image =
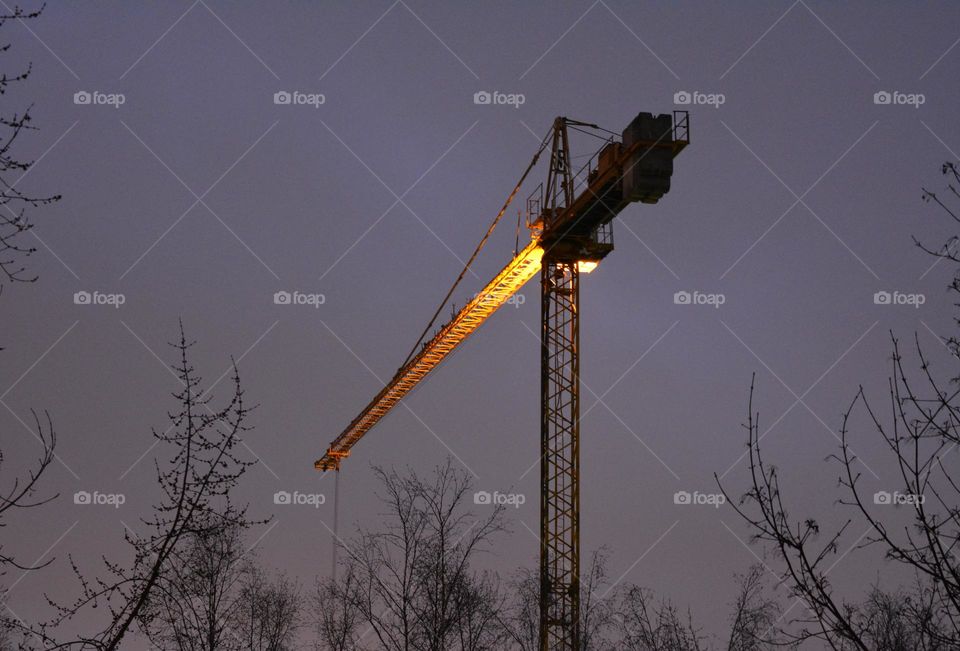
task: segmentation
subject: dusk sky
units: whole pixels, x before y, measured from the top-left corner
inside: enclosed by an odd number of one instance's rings
[[[35,131],[24,136],[18,155],[39,161],[18,186],[37,194],[62,193],[61,202],[32,211],[36,284],[6,284],[0,297],[0,419],[5,479],[40,453],[29,409],[49,411],[59,436],[57,457],[39,493],[61,495],[45,507],[22,512],[4,532],[4,544],[24,562],[56,560],[42,571],[4,576],[11,609],[28,621],[45,616],[44,591],[68,599],[77,593],[67,554],[93,573],[101,570],[99,555],[125,559],[124,526],[136,530],[157,496],[151,428],[166,429],[179,383],[170,371],[179,319],[195,345],[193,361],[217,397],[228,398],[230,357],[236,358],[255,428],[244,440],[255,465],[237,491],[254,516],[274,519],[251,533],[261,562],[309,585],[330,572],[334,479],[313,469],[313,461],[395,372],[558,115],[621,131],[638,112],[690,111],[690,144],[676,160],[671,192],[656,205],[631,204],[613,223],[616,250],[581,284],[583,552],[608,547],[610,580],[644,585],[693,613],[708,633],[722,637],[738,574],[764,554],[730,506],[675,504],[676,492],[716,494],[715,472],[734,495],[746,488],[744,420],[753,372],[766,456],[781,469],[790,515],[837,526],[853,514],[836,502],[838,467],[825,459],[837,450],[841,416],[860,385],[885,408],[892,332],[909,344],[917,334],[939,377],[957,374],[941,338],[953,334],[952,269],[917,250],[912,235],[936,248],[956,231],[944,212],[921,202],[921,187],[942,190],[941,163],[959,158],[960,5],[953,3],[622,3],[448,3],[411,0],[347,3],[197,3],[49,3],[40,19],[3,27],[5,73],[33,61],[32,77],[3,96],[6,111],[33,105]],[[377,524],[382,511],[372,464],[428,471],[451,455],[483,491],[525,495],[525,503],[506,512],[511,529],[481,563],[505,575],[538,562],[539,294],[533,280],[416,390],[354,448],[340,475],[340,534]],[[855,525],[844,539],[830,579],[853,595],[909,577],[871,551],[844,555],[864,532]],[[869,492],[895,489],[897,476],[883,442],[858,411],[850,437]],[[452,300],[461,307],[512,257],[518,202],[510,210]],[[325,495],[321,506],[274,504],[277,491]],[[121,506],[74,503],[78,491],[125,496]],[[278,290],[320,296],[315,305],[275,304]],[[479,91],[523,96],[515,105],[475,104]],[[676,304],[674,295],[712,295],[712,304]],[[77,304],[75,293],[87,292],[113,304]],[[596,146],[577,138],[573,155],[591,154]],[[304,103],[276,104],[277,92],[292,93]]]

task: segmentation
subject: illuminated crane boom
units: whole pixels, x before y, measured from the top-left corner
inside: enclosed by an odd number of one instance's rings
[[[348,456],[353,445],[383,417],[431,371],[441,363],[450,353],[526,283],[540,271],[543,250],[534,239],[465,306],[427,342],[417,355],[399,370],[394,377],[331,444],[323,457],[315,462],[315,468],[322,470],[339,470],[340,459]]]

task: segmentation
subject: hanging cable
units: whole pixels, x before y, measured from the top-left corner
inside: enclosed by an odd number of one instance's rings
[[[401,366],[397,374],[407,365],[417,352],[418,348],[441,312],[487,241],[519,190],[528,175],[535,165],[550,139],[552,132],[552,127],[550,132],[544,137],[537,152],[492,222],[478,245],[453,284]]]

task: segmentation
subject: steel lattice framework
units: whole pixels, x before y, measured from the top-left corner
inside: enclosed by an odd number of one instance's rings
[[[541,601],[540,648],[579,651],[579,576],[580,560],[579,537],[580,472],[579,345],[579,273],[575,262],[546,262],[541,271],[542,338],[541,343],[541,466],[540,587]]]

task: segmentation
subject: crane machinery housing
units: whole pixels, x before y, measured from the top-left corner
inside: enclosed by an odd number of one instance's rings
[[[541,315],[540,506],[540,650],[580,651],[580,528],[580,417],[579,276],[592,270],[613,250],[612,221],[630,202],[655,203],[670,190],[674,158],[689,142],[689,116],[685,110],[670,114],[639,113],[619,135],[594,125],[558,116],[538,150],[413,350],[392,378],[331,444],[315,465],[318,470],[338,470],[353,446],[432,370],[527,282],[540,272]],[[497,275],[425,343],[425,335],[547,147],[551,151],[546,177],[527,198],[526,213],[531,239]],[[601,147],[575,172],[572,167],[568,132],[572,129],[593,135],[603,132]]]

